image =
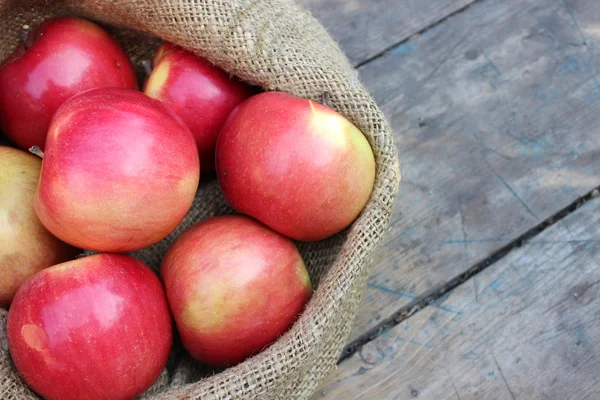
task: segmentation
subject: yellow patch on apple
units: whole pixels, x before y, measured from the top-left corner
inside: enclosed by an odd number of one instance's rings
[[[205,334],[217,332],[223,329],[223,324],[227,321],[235,317],[236,312],[241,312],[252,303],[252,307],[262,307],[265,302],[265,298],[259,298],[255,297],[250,299],[246,296],[233,294],[224,287],[216,283],[211,288],[210,293],[196,294],[195,298],[188,303],[181,315],[181,321],[185,326],[189,328]]]
[[[330,111],[319,110],[310,100],[308,101],[312,111],[311,126],[314,132],[325,132],[321,137],[329,143],[340,149],[348,149],[353,142],[358,148],[359,152],[363,152],[366,154],[371,153],[371,149],[366,139],[360,130],[342,116]]]
[[[169,74],[170,65],[167,61],[163,61],[156,66],[148,80],[145,91],[147,95],[153,98],[158,98],[161,90],[167,79]]]

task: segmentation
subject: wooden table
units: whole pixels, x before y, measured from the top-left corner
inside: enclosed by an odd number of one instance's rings
[[[300,0],[340,43],[394,128],[404,176],[391,227],[371,275],[347,348],[338,367],[316,393],[314,399],[600,399],[600,198],[600,111],[600,2],[595,0]]]

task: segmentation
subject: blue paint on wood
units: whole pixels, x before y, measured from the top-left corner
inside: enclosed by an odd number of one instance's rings
[[[456,314],[457,318],[460,316],[461,316],[465,313],[462,310],[458,311],[455,310],[447,306],[442,305],[438,304],[429,304],[432,306],[440,310]]]
[[[367,283],[367,287],[377,290],[381,292],[391,294],[412,300],[416,299],[416,296],[414,294],[401,290],[388,287],[387,286],[371,282]],[[461,316],[463,313],[463,311],[456,311],[449,307],[431,302],[429,305],[437,309],[447,312],[456,314],[457,316]],[[390,281],[388,279],[384,281]]]
[[[410,54],[415,51],[414,50],[413,45],[410,40],[390,51],[390,54],[396,54],[405,55]]]
[[[430,343],[424,343],[417,341],[413,339],[406,339],[401,337],[397,337],[397,340],[415,345],[415,346],[422,347],[426,349],[430,349],[441,352],[445,352],[448,350],[446,349],[440,348]]]
[[[501,283],[501,278],[498,278],[494,280],[489,286],[491,288],[495,291],[497,291],[500,289]]]
[[[492,238],[488,239],[452,239],[439,242],[442,245],[461,245],[468,244],[489,243],[505,242],[509,239],[498,238],[494,239],[495,238]]]
[[[582,326],[578,326],[575,330],[578,344],[582,344],[584,345],[588,343],[588,341],[585,335],[584,329]]]
[[[500,291],[501,291],[502,284],[504,272],[494,280],[481,291],[482,294],[491,295]]]
[[[411,227],[407,227],[404,231],[400,233],[397,237],[401,237],[407,235],[413,234],[415,230]]]
[[[425,38],[429,36],[433,33],[434,33],[439,36],[440,35],[447,31],[448,29],[445,24],[440,24],[434,29],[428,29],[424,31],[421,35],[421,37]]]
[[[589,103],[594,103],[598,102],[599,99],[600,101],[600,94],[595,92],[586,97],[585,101]]]
[[[392,294],[401,297],[407,298],[412,300],[416,298],[416,296],[410,293],[401,290],[390,288],[386,286],[369,282],[367,285],[367,287],[386,293]]]
[[[547,104],[547,97],[545,93],[541,92],[535,94],[535,97],[540,100],[543,105]]]
[[[562,65],[560,69],[560,75],[580,75],[581,71],[581,67],[577,55],[568,55],[564,60]]]
[[[547,136],[538,138],[534,138],[527,142],[525,146],[521,148],[518,154],[518,158],[530,161],[535,161],[543,159],[547,156],[546,151],[554,144],[554,140]]]

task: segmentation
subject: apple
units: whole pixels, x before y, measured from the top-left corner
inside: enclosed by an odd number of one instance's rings
[[[104,87],[137,88],[137,79],[133,65],[122,48],[107,32],[97,25],[84,19],[69,17],[64,17],[46,21],[28,35],[24,41],[4,63],[0,68],[0,128],[19,146],[24,149],[36,145],[44,149],[46,136],[52,116],[64,101],[77,93],[88,89]]]
[[[354,221],[364,207],[372,192],[375,175],[375,165],[373,153],[364,135],[350,122],[342,116],[324,105],[281,92],[269,92],[256,95],[242,103],[230,116],[220,133],[216,149],[216,166],[218,179],[225,197],[234,209],[255,218],[280,233],[300,241],[313,241],[326,238],[344,229]]]
[[[158,242],[169,234],[182,220],[192,204],[199,183],[199,159],[194,139],[186,125],[168,106],[137,91],[115,88],[91,89],[74,96],[62,105],[52,120],[48,135],[40,179],[34,202],[36,212],[44,226],[57,237],[77,247],[102,252],[124,252],[138,250]]]
[[[252,219],[244,216],[221,216],[207,219],[192,227],[179,238],[168,251],[161,265],[160,273],[165,285],[168,299],[183,345],[193,357],[210,366],[233,365],[258,352],[274,341],[290,327],[304,307],[312,293],[310,279],[300,255],[293,242]]]
[[[7,335],[9,350],[17,370],[29,386],[40,395],[49,400],[132,399],[148,389],[158,377],[165,366],[171,349],[173,337],[172,322],[163,288],[157,276],[141,262],[128,256],[113,254],[100,254],[53,266],[40,272],[28,280],[17,292],[7,317]]]
[[[0,146],[0,303],[0,307],[8,308],[17,290],[23,283],[28,278],[44,268],[75,258],[78,250],[60,241],[44,228],[35,213],[33,203],[41,167],[41,161],[36,157],[23,151],[9,147]]]
[[[172,107],[179,116],[185,121],[195,138],[200,155],[201,169],[204,173],[214,171],[214,155],[217,138],[220,130],[230,113],[240,103],[251,95],[251,87],[242,82],[230,77],[227,73],[205,60],[179,47],[167,42],[160,46],[154,58],[154,69],[148,78],[144,90],[147,95],[162,101]]]

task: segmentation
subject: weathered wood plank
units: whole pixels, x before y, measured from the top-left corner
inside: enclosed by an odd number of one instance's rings
[[[353,64],[357,64],[372,57],[387,48],[405,39],[458,10],[477,0],[326,0],[297,0],[313,13],[339,43]]]
[[[370,279],[351,339],[355,338],[416,298],[448,281],[556,212],[600,183],[600,87],[597,76],[600,39],[597,22],[600,18],[600,3],[586,0],[574,1],[483,0],[360,69],[362,78],[386,113],[396,133],[403,174],[403,181],[391,228]]]
[[[362,351],[341,364],[329,379],[317,392],[313,399],[473,399],[599,399],[600,341],[600,298],[598,288],[600,281],[600,198],[596,198],[477,276],[477,283],[471,279],[455,289],[440,305],[451,313],[435,307],[427,308],[365,346]]]

